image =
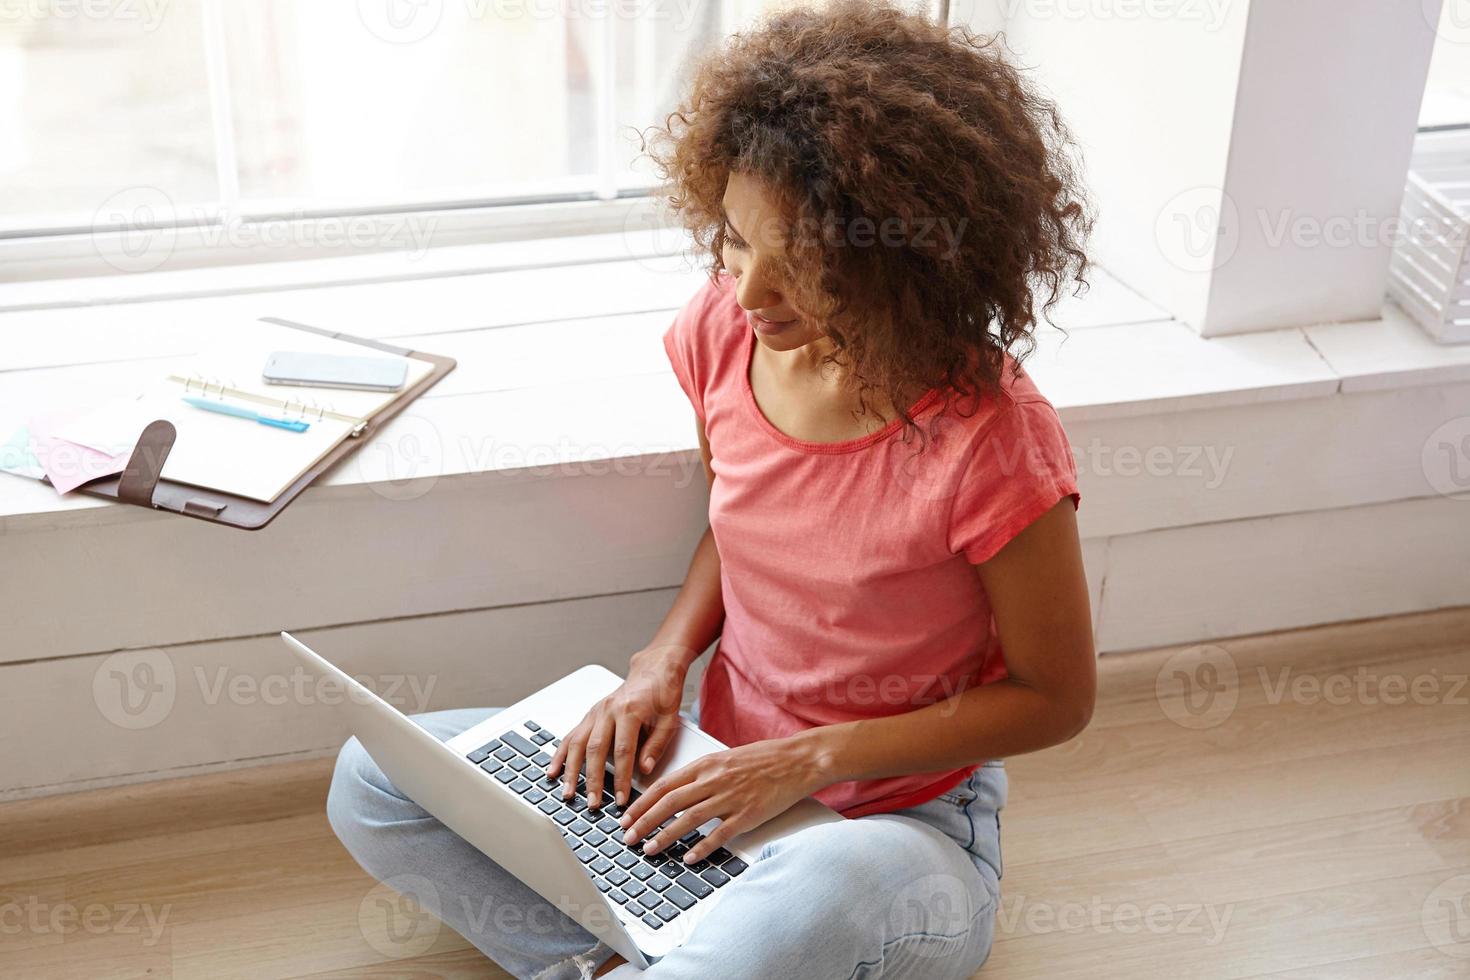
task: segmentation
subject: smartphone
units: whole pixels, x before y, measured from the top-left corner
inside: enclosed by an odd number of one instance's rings
[[[407,374],[407,362],[401,357],[365,357],[305,352],[277,351],[269,354],[262,376],[267,384],[389,391],[397,391],[403,387]]]

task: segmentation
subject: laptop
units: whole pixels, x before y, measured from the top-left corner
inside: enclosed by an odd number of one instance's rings
[[[338,707],[347,714],[350,729],[397,788],[470,843],[638,967],[645,968],[687,940],[700,923],[754,863],[767,843],[809,827],[844,818],[810,797],[761,826],[736,837],[702,861],[690,866],[681,860],[688,848],[718,823],[713,820],[653,857],[624,845],[608,776],[601,813],[588,808],[585,777],[579,775],[576,797],[563,803],[559,779],[547,780],[543,770],[562,737],[623,680],[598,665],[581,668],[444,743],[290,634],[281,632],[282,639],[309,670],[342,684],[349,695]],[[634,797],[662,774],[726,747],[683,719],[654,773],[633,780]]]

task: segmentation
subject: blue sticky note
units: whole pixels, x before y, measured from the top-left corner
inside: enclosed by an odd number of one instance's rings
[[[45,473],[39,462],[30,449],[30,434],[28,426],[22,426],[3,443],[0,443],[0,471],[8,472],[34,479],[43,479]]]

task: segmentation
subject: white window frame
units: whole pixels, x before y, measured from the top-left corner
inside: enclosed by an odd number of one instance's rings
[[[309,209],[241,201],[222,0],[202,0],[203,35],[216,165],[217,200],[184,221],[164,214],[152,222],[108,222],[105,204],[91,219],[73,218],[71,223],[0,228],[0,283],[348,256],[412,249],[428,230],[434,247],[489,243],[525,238],[607,233],[647,224],[648,198],[655,184],[631,176],[620,166],[613,137],[616,125],[616,48],[611,18],[600,18],[594,42],[597,170],[590,180],[567,180],[565,188],[455,200],[414,198],[364,203],[357,207]],[[130,188],[146,197],[150,187]]]
[[[431,229],[431,249],[531,239],[616,233],[634,235],[668,228],[667,217],[657,210],[656,184],[624,172],[615,153],[616,93],[611,83],[617,68],[611,21],[604,17],[593,54],[599,59],[594,103],[597,107],[598,171],[590,182],[579,180],[558,191],[466,199],[413,199],[366,202],[355,208],[292,209],[288,202],[240,201],[221,0],[201,0],[219,201],[188,220],[159,219],[150,223],[108,224],[103,213],[65,225],[0,228],[0,284],[332,258],[413,250],[425,229]],[[738,29],[752,0],[722,0],[721,31],[725,36]],[[934,17],[951,23],[948,0],[909,0]]]

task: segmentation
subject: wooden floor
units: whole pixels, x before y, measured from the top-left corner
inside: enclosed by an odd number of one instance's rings
[[[1009,762],[1013,797],[1003,816],[1006,873],[994,952],[981,978],[1360,978],[1470,978],[1470,622],[1470,608],[1235,640],[1201,651],[1162,650],[1104,658],[1100,703],[1090,730],[1066,746]],[[429,922],[397,945],[386,933],[389,896],[360,872],[332,836],[322,813],[329,762],[317,760],[0,806],[0,976],[26,978],[504,977],[454,934]]]

